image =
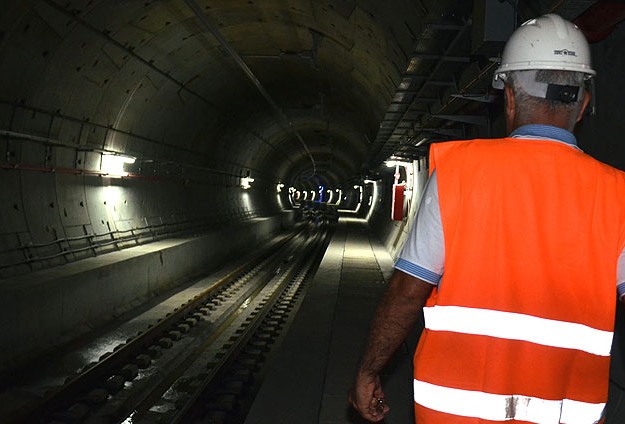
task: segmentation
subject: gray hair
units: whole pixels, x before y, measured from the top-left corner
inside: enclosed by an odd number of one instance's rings
[[[564,115],[570,131],[574,128],[578,116],[583,104],[583,95],[578,96],[576,101],[569,103],[544,98],[531,95],[539,91],[536,87],[551,84],[565,85],[586,88],[586,74],[579,72],[556,70],[531,70],[527,71],[517,71],[509,72],[505,83],[511,87],[515,95],[515,108],[519,122],[531,123],[537,115],[545,111]]]

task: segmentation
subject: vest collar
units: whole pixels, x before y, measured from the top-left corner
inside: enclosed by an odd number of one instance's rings
[[[562,142],[578,149],[575,135],[564,129],[553,126],[541,124],[527,124],[529,125],[524,125],[514,130],[508,137],[515,138],[540,139],[544,139]]]

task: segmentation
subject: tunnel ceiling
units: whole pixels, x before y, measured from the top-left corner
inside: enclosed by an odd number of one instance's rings
[[[0,99],[0,131],[32,142],[62,146],[83,151],[109,151],[137,156],[137,170],[145,163],[166,163],[210,169],[234,175],[251,175],[272,182],[337,185],[365,175],[392,155],[413,158],[423,153],[429,142],[465,136],[467,126],[484,125],[488,117],[488,104],[494,100],[487,86],[495,63],[488,59],[501,45],[477,51],[473,1],[380,0],[244,0],[52,0],[4,1],[0,18],[0,74],[3,78]],[[516,11],[524,18],[553,10],[573,19],[595,2],[534,0],[520,3]],[[512,7],[513,2],[499,2],[502,7]]]

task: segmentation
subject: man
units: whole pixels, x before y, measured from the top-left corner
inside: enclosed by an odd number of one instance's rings
[[[367,421],[379,422],[389,410],[378,375],[424,311],[425,327],[414,356],[414,394],[416,423],[470,424],[501,422],[542,423],[595,423],[601,421],[607,397],[610,349],[613,331],[616,293],[625,294],[625,174],[587,156],[577,148],[573,128],[582,117],[591,97],[585,87],[596,72],[591,68],[588,45],[579,28],[552,13],[527,22],[517,29],[506,45],[500,67],[495,71],[493,86],[504,89],[508,138],[437,143],[431,146],[431,176],[421,200],[417,220],[395,266],[395,272],[374,316],[366,351],[349,397],[352,404]]]

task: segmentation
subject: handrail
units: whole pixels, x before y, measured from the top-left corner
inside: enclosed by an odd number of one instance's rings
[[[68,256],[87,251],[93,251],[94,256],[98,256],[98,250],[113,245],[120,251],[131,246],[120,246],[120,244],[135,243],[135,245],[141,245],[178,235],[217,226],[216,220],[197,219],[171,223],[163,223],[124,230],[116,230],[98,234],[93,233],[80,236],[61,238],[42,243],[27,243],[17,247],[0,251],[0,257],[16,252],[22,252],[25,258],[24,260],[5,263],[0,263],[0,270],[27,265],[32,268],[32,264],[38,263],[62,257],[68,262],[74,262],[80,259],[72,259]],[[260,216],[259,211],[246,211],[236,217],[235,222],[240,222]],[[50,255],[39,256],[36,250],[56,245],[61,251]],[[72,248],[72,242],[87,240],[90,245]]]

